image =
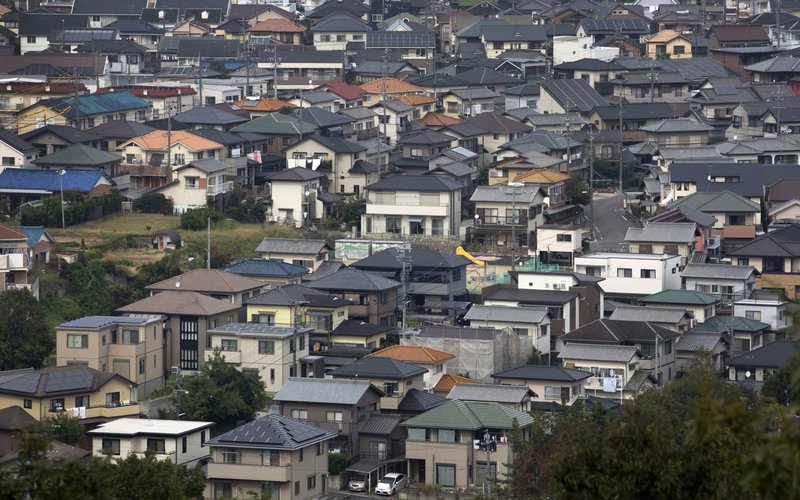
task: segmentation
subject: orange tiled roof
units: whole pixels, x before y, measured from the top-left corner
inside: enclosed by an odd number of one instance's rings
[[[302,33],[306,31],[306,27],[300,24],[291,21],[287,19],[269,19],[255,25],[248,30],[251,32],[272,32],[285,33],[289,32],[294,33]]]
[[[661,31],[646,39],[646,42],[651,43],[662,43],[670,41],[677,37],[681,37],[681,34],[673,30],[667,29]]]
[[[543,184],[550,184],[567,181],[571,178],[569,175],[548,169],[536,169],[519,175],[513,180],[516,182]],[[508,167],[513,169],[513,164]]]
[[[4,225],[0,225],[0,240],[27,240],[26,234],[14,228]]]
[[[433,392],[449,392],[457,383],[468,384],[480,384],[480,382],[458,375],[444,374],[433,388]]]
[[[223,145],[185,131],[171,131],[171,144],[181,143],[187,148],[194,151],[205,151],[209,150],[222,149]],[[142,136],[133,138],[127,143],[119,147],[124,147],[128,144],[133,143],[146,150],[166,150],[168,147],[168,131],[157,130]]]
[[[384,357],[406,362],[413,363],[432,364],[444,362],[455,357],[453,354],[446,352],[422,346],[409,346],[395,345],[379,350],[369,355],[372,356]]]
[[[295,108],[295,105],[278,99],[270,98],[263,98],[263,97],[257,100],[253,100],[243,99],[235,102],[234,104],[245,110],[252,111],[258,111],[273,112],[278,111],[284,107]]]
[[[436,99],[432,97],[426,95],[420,94],[407,94],[399,97],[398,96],[398,100],[402,101],[412,106],[430,104],[436,103]]]
[[[429,111],[422,118],[416,121],[421,125],[432,127],[453,125],[455,124],[462,123],[463,120],[441,113]]]
[[[367,93],[378,94],[384,92],[384,85],[385,87],[385,92],[390,94],[397,93],[420,93],[424,92],[424,89],[415,85],[408,83],[396,78],[388,77],[383,77],[358,86]]]

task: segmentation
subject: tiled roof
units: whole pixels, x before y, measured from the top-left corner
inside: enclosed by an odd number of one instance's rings
[[[720,333],[710,333],[686,332],[677,340],[676,349],[679,351],[686,351],[693,352],[702,349],[709,352],[713,352],[714,348],[722,341],[722,337]]]
[[[665,119],[657,123],[640,127],[640,130],[659,133],[667,133],[704,132],[713,130],[713,127],[707,125],[688,118],[673,118],[669,119]]]
[[[329,15],[314,24],[311,29],[312,32],[367,32],[372,30],[369,24],[365,23],[364,21],[348,12],[337,12]]]
[[[400,93],[422,93],[424,89],[415,85],[408,83],[396,78],[386,77],[368,82],[359,86],[364,92],[372,94],[379,94],[384,92],[389,94]]]
[[[170,138],[167,130],[157,130],[142,136],[133,138],[120,146],[121,148],[131,143],[135,144],[145,150],[152,151],[166,151],[170,144],[174,145],[179,143],[193,151],[202,151],[222,149],[223,145],[193,134],[191,132],[179,130],[173,130]]]
[[[748,368],[752,367],[765,368],[778,368],[788,359],[798,353],[798,348],[793,340],[777,340],[774,342],[755,349],[749,352],[733,358],[729,360],[728,366]]]
[[[686,38],[685,36],[673,30],[669,29],[665,29],[660,31],[654,35],[645,40],[649,43],[665,43],[670,41],[678,37]]]
[[[86,316],[81,318],[62,323],[58,328],[86,328],[93,329],[102,328],[113,325],[122,324],[144,324],[158,320],[151,318],[128,317],[120,316]]]
[[[313,425],[304,421],[296,420],[271,412],[265,416],[236,428],[207,441],[206,446],[235,447],[241,447],[262,449],[295,450],[336,437],[336,433]]]
[[[456,384],[447,395],[447,399],[453,400],[470,401],[492,402],[516,404],[522,403],[526,398],[533,397],[538,397],[528,386],[524,385],[475,384]]]
[[[407,94],[398,97],[397,99],[406,103],[412,106],[422,105],[429,104],[433,104],[438,101],[434,98],[426,95],[418,94]]]
[[[69,119],[76,119],[79,115],[83,117],[94,115],[114,113],[132,110],[145,109],[151,107],[150,103],[127,92],[110,92],[83,95],[75,97],[64,97],[40,101],[36,104],[51,109],[55,112]]]
[[[686,309],[674,308],[658,308],[639,306],[634,306],[618,305],[614,310],[609,319],[615,321],[642,321],[656,323],[663,323],[676,324],[683,320],[687,315]]]
[[[47,241],[54,242],[55,241],[46,230],[44,226],[14,226],[14,228],[25,234],[27,238],[28,248],[34,248],[44,236]]]
[[[388,436],[395,430],[403,419],[401,415],[382,414],[378,413],[373,413],[367,416],[367,420],[359,427],[359,434],[364,434]]]
[[[246,118],[211,107],[203,106],[205,107],[196,107],[186,111],[176,114],[172,118],[179,122],[194,125],[229,125],[242,123],[248,121]]]
[[[620,345],[603,345],[578,343],[568,342],[562,349],[558,357],[563,360],[589,361],[628,362],[636,355],[638,349],[634,346]]]
[[[571,176],[563,173],[548,169],[537,169],[518,175],[514,180],[515,182],[519,182],[535,184],[552,184],[560,182],[565,182],[571,179]]]
[[[511,204],[515,202],[521,205],[526,204],[531,205],[542,191],[542,188],[537,185],[527,184],[523,187],[513,188],[503,185],[498,185],[488,186],[477,186],[470,199],[471,202],[494,202]]]
[[[356,100],[361,98],[364,96],[364,92],[360,87],[342,82],[328,82],[317,88],[326,88],[328,92],[330,92],[346,100]]]
[[[87,366],[75,365],[49,367],[34,371],[16,370],[0,372],[0,394],[11,394],[32,396],[41,398],[69,394],[83,394],[97,391],[113,378],[118,377],[132,385],[131,381],[115,373],[104,372],[93,369]]]
[[[270,113],[251,121],[238,125],[231,130],[234,132],[251,132],[272,135],[287,135],[294,136],[314,133],[318,129],[310,124],[291,116],[278,113]]]
[[[751,266],[745,266],[718,264],[688,264],[681,273],[681,278],[710,278],[733,279],[747,279],[755,273],[755,269]]]
[[[412,270],[433,269],[437,270],[463,268],[469,264],[468,259],[458,255],[432,250],[412,249],[406,255],[407,262],[409,262]],[[400,271],[403,267],[403,258],[397,248],[387,248],[355,262],[352,267],[368,271],[380,271],[391,270]]]
[[[694,241],[696,227],[696,223],[648,222],[641,228],[628,228],[625,238],[625,242],[638,242],[651,243],[649,242],[688,244]]]
[[[451,400],[444,404],[417,416],[411,418],[400,424],[407,427],[424,428],[444,428],[475,431],[487,428],[492,429],[503,429],[510,430],[516,425],[524,427],[533,422],[533,417],[526,412],[515,410],[497,403],[475,402],[470,402]]]
[[[252,33],[264,32],[287,33],[304,33],[307,28],[301,24],[293,22],[287,19],[269,19],[253,25],[255,26],[250,27],[248,31]]]
[[[580,381],[594,375],[590,372],[557,366],[547,365],[524,365],[513,368],[492,374],[493,379],[541,380],[550,381]]]
[[[278,254],[292,254],[315,255],[319,254],[324,251],[327,245],[326,241],[322,239],[303,239],[281,238],[275,238],[265,237],[255,250],[257,253]]]
[[[657,334],[665,340],[678,336],[676,332],[652,323],[644,321],[622,321],[607,319],[598,319],[564,334],[560,338],[565,342],[573,343],[612,344],[621,345],[627,343],[653,342]]]
[[[368,356],[386,357],[410,363],[423,364],[437,364],[446,361],[455,357],[453,354],[423,346],[398,345],[394,345],[375,352]]]
[[[311,282],[311,286],[320,290],[341,291],[346,290],[368,292],[382,291],[396,288],[402,285],[398,282],[364,271],[353,268],[344,268],[329,275],[322,277]]]
[[[77,191],[85,193],[91,192],[104,177],[103,169],[66,169],[64,176],[59,176],[58,170],[24,169],[7,169],[0,172],[0,189],[9,190],[40,190],[54,192],[60,191],[63,181],[63,190],[68,191]]]
[[[229,265],[220,270],[245,276],[272,277],[291,277],[309,273],[306,267],[292,265],[279,260],[255,258],[248,258]]]
[[[245,304],[289,306],[300,304],[312,307],[318,307],[335,308],[345,306],[351,304],[349,300],[301,285],[293,284],[289,284],[268,291],[246,300]]]
[[[735,332],[746,332],[751,333],[764,331],[772,327],[768,323],[737,316],[713,316],[708,318],[702,323],[695,326],[693,332],[705,333],[727,334],[732,331]]]
[[[280,181],[291,181],[304,182],[315,179],[326,178],[326,174],[303,167],[294,167],[279,171],[270,173],[264,176],[264,179],[269,182]]]
[[[711,27],[711,33],[716,36],[720,42],[771,42],[764,27],[759,25],[750,25],[734,24],[732,25],[716,25]]]
[[[800,224],[794,224],[779,228],[757,237],[744,245],[729,253],[729,255],[736,256],[781,257],[791,257],[800,256]],[[0,176],[2,180],[4,172]]]
[[[381,396],[385,394],[367,380],[333,379],[309,378],[290,378],[273,398],[277,402],[301,402],[305,403],[312,402],[316,404],[356,405],[368,391],[372,391]]]
[[[463,319],[473,322],[489,322],[487,321],[499,322],[537,324],[541,323],[548,315],[548,311],[546,307],[521,307],[499,306],[491,306],[476,304],[469,309]]]
[[[760,211],[759,205],[751,200],[739,194],[727,190],[718,192],[697,192],[669,204],[668,207],[670,209],[686,205],[690,206],[705,213],[734,212],[740,212],[755,213]]]
[[[443,374],[432,390],[441,393],[448,392],[458,384],[475,384],[480,385],[480,382],[463,376],[451,374]]]
[[[714,296],[691,290],[666,290],[644,297],[638,299],[639,302],[646,304],[660,304],[693,305],[702,306],[714,304],[718,300]]]
[[[279,99],[265,97],[261,97],[257,99],[245,99],[237,101],[233,104],[249,111],[272,112],[281,110],[283,108],[292,108],[297,107],[293,104]]]
[[[367,190],[411,191],[430,192],[448,192],[461,190],[462,185],[452,180],[442,176],[400,175],[395,175],[381,180],[367,186]]]
[[[421,125],[429,127],[439,127],[461,123],[461,119],[449,116],[442,113],[432,111],[428,111],[421,119],[415,121]]]
[[[414,377],[428,372],[428,369],[418,365],[385,357],[364,357],[352,363],[332,371],[329,374],[335,378],[353,378],[353,377],[369,379],[373,378],[382,379],[402,380]]]
[[[419,413],[436,407],[447,402],[447,399],[438,395],[420,390],[415,388],[410,388],[398,405],[398,411],[403,412],[412,412]]]
[[[143,313],[175,315],[212,316],[237,310],[241,307],[232,303],[195,292],[187,291],[166,290],[117,309],[117,313]]]
[[[0,241],[9,241],[11,240],[18,241],[22,240],[27,242],[27,235],[23,232],[18,229],[4,225],[0,225]]]
[[[206,269],[200,268],[182,274],[147,286],[146,290],[169,290],[194,291],[202,293],[237,293],[262,288],[265,284],[260,281],[217,269]]]
[[[582,113],[587,113],[599,106],[606,106],[607,102],[598,92],[585,81],[581,79],[564,79],[562,80],[553,80],[541,82],[540,88],[548,93],[557,101],[560,106],[568,111],[578,111]]]

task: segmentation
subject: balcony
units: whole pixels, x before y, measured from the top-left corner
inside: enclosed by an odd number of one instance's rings
[[[594,376],[587,379],[584,385],[585,390],[590,391],[603,391],[604,386],[603,382],[605,377]],[[624,387],[624,380],[620,377],[616,377],[615,391],[621,391]]]
[[[29,262],[27,254],[21,253],[12,253],[8,254],[0,255],[0,271],[26,271],[28,268]]]
[[[210,196],[226,193],[233,189],[233,182],[229,181],[214,185],[207,186],[207,194]]]
[[[230,464],[213,462],[209,462],[207,477],[210,479],[226,479],[241,480],[264,481],[285,482],[290,480],[290,464],[278,466],[247,464]]]
[[[377,138],[379,130],[377,127],[361,130],[356,130],[354,135],[357,141],[367,140],[370,139]]]
[[[444,217],[448,216],[450,206],[446,204],[443,206],[436,204],[410,203],[398,202],[390,204],[368,202],[366,205],[366,214],[371,215],[388,215],[392,216],[397,215],[416,216],[425,217],[423,216]]]
[[[224,358],[226,363],[231,364],[241,364],[241,351],[237,350],[234,351],[230,350],[224,350],[220,352]],[[205,359],[208,359],[209,357],[213,357],[213,350],[206,350],[205,353]]]
[[[72,408],[57,410],[51,410],[47,413],[51,414],[65,412],[78,418],[84,419],[103,418],[107,418],[134,417],[139,415],[140,411],[138,402],[133,402],[127,403],[122,402],[115,404],[102,405],[86,407],[84,415],[81,415],[77,408]]]
[[[527,227],[529,220],[525,217],[516,217],[518,218],[502,216],[488,216],[484,217],[480,217],[476,225],[476,229],[481,230],[491,230],[500,227],[505,230],[510,230],[512,225],[515,225],[518,230],[522,229],[523,231]]]

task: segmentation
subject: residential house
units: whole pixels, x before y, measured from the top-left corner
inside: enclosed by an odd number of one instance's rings
[[[640,18],[632,19],[617,19],[608,18],[604,19],[581,19],[575,34],[579,37],[592,37],[594,42],[613,35],[623,36],[635,42],[640,42],[651,33],[649,22],[645,19]]]
[[[713,127],[688,118],[669,118],[658,122],[642,126],[640,130],[646,132],[646,136],[645,140],[650,144],[658,148],[662,147],[677,146],[685,147],[706,146],[709,142],[709,134],[713,129]]]
[[[369,352],[373,350],[387,345],[387,338],[392,327],[385,325],[375,325],[367,323],[362,320],[344,320],[331,333],[328,343],[329,347],[335,350],[339,347],[363,349],[363,352]]]
[[[382,77],[358,86],[364,93],[364,106],[371,107],[378,101],[382,102],[386,100],[384,96],[388,98],[396,98],[403,95],[412,94],[424,94],[426,90],[421,87],[394,77]]]
[[[354,268],[374,273],[378,275],[399,281],[405,279],[406,286],[405,290],[407,302],[413,311],[440,307],[441,303],[465,299],[468,294],[466,283],[467,266],[471,263],[464,257],[437,251],[418,249],[413,249],[403,254],[396,248],[389,248],[373,254],[352,264]]]
[[[692,58],[693,48],[693,44],[692,39],[685,35],[672,29],[661,29],[659,32],[644,40],[647,48],[647,56],[655,60],[669,58],[679,59]]]
[[[770,325],[764,322],[737,316],[725,316],[721,315],[709,318],[701,324],[695,326],[693,333],[714,335],[725,340],[726,345],[724,349],[726,358],[739,355],[775,341],[775,335],[770,329]]]
[[[699,6],[690,4],[673,4],[669,3],[659,5],[652,14],[653,21],[657,22],[659,32],[666,30],[671,30],[680,33],[692,34],[703,32],[704,19]]]
[[[92,132],[80,130],[71,126],[61,125],[47,125],[20,136],[22,139],[28,142],[39,150],[39,156],[44,156],[52,154],[59,150],[75,144],[84,144],[94,148],[101,149],[102,143],[102,137]]]
[[[50,367],[34,370],[30,368],[0,372],[0,408],[18,406],[36,420],[42,422],[60,412],[66,412],[87,424],[104,422],[115,418],[139,415],[139,409],[136,384],[116,373],[99,371],[87,366],[71,365],[67,366]]]
[[[174,284],[180,282],[175,280],[172,290],[167,290],[119,308],[116,312],[126,317],[167,317],[165,331],[167,331],[166,360],[165,366],[176,367],[181,370],[194,371],[199,370],[204,360],[205,349],[208,344],[207,331],[221,324],[232,323],[239,318],[241,306],[226,300],[222,300],[192,291],[178,291]]]
[[[102,196],[109,193],[115,185],[114,181],[104,174],[102,170],[65,170],[63,177],[55,170],[23,169],[6,169],[0,175],[0,188],[12,199],[22,202],[47,198],[60,194],[62,186],[65,192],[70,191],[78,192],[91,197]]]
[[[751,266],[741,265],[707,264],[689,263],[681,273],[683,288],[716,296],[729,307],[731,301],[750,296],[754,288],[756,280],[756,270]]]
[[[30,168],[33,166],[32,161],[38,158],[39,154],[38,148],[8,130],[0,129],[0,173],[7,168]]]
[[[281,157],[285,157],[284,149],[300,141],[316,132],[316,127],[292,116],[276,113],[270,113],[261,117],[234,127],[230,132],[237,133],[253,133],[268,136],[268,141],[265,153]]]
[[[135,137],[143,136],[156,130],[157,129],[147,124],[135,122],[118,120],[115,120],[99,125],[89,130],[90,133],[95,134],[103,139],[100,145],[102,150],[114,152],[120,146]]]
[[[145,121],[151,107],[150,103],[127,92],[108,92],[110,93],[91,94],[74,97],[65,97],[43,100],[19,111],[27,118],[24,122],[19,123],[18,134],[24,134],[45,125],[66,125],[84,130],[101,123],[115,120]]]
[[[451,237],[459,235],[461,215],[461,185],[442,176],[393,175],[366,187],[366,206],[361,225],[363,234],[397,239],[403,235],[413,237]]]
[[[446,397],[456,384],[470,384],[477,385],[481,383],[468,377],[450,374],[444,374],[433,388],[431,393],[425,393],[442,399],[438,403],[431,406],[432,407],[438,406],[447,401]],[[424,408],[424,412],[432,408]],[[422,413],[419,411],[414,413],[417,414]],[[404,402],[401,402],[401,408]]]
[[[501,95],[489,89],[484,87],[482,88],[454,89],[442,96],[442,103],[445,115],[456,117],[464,117],[473,116],[481,113],[494,111],[495,100]]]
[[[86,433],[91,440],[92,454],[96,457],[109,456],[112,461],[127,459],[131,455],[143,456],[148,451],[154,452],[157,460],[163,460],[192,467],[208,459],[210,454],[209,449],[206,444],[206,437],[210,435],[213,422],[130,418],[120,418],[102,424]]]
[[[31,265],[27,234],[19,229],[4,225],[0,225],[0,290],[25,289],[32,291],[32,286],[29,282],[28,272]]]
[[[386,30],[367,31],[365,35],[365,49],[373,51],[382,51],[391,50],[397,52],[402,62],[408,62],[423,72],[436,70],[433,64],[435,54],[436,42],[435,32],[419,24],[418,29],[407,31],[399,29],[394,29],[388,25]]]
[[[112,316],[88,316],[63,323],[56,328],[56,366],[83,365],[102,372],[113,372],[137,384],[142,398],[164,386],[164,375],[166,370],[164,346],[165,338],[163,317],[139,318]]]
[[[536,225],[536,239],[537,245],[535,249],[529,249],[529,255],[536,257],[542,262],[564,262],[571,263],[577,255],[583,251],[583,245],[585,228],[576,224],[565,224],[548,223]],[[548,209],[544,214],[548,218]]]
[[[728,360],[729,374],[729,380],[743,382],[763,382],[771,374],[775,373],[788,359],[797,354],[798,349],[792,340],[780,340]]]
[[[232,128],[249,120],[245,117],[230,113],[214,107],[201,105],[179,113],[172,115],[171,119],[178,122],[189,126],[189,129],[210,128],[224,131],[228,131]]]
[[[336,379],[368,380],[371,384],[383,390],[384,394],[379,403],[382,410],[395,410],[407,391],[413,388],[424,389],[423,374],[427,372],[427,368],[391,358],[367,356],[329,372],[330,376]]]
[[[608,296],[618,298],[634,298],[652,294],[667,290],[676,290],[681,288],[680,273],[681,257],[677,255],[663,255],[636,253],[610,253],[594,252],[574,258],[574,272],[606,278],[599,285]]]
[[[359,464],[366,465],[365,469],[372,469],[369,473],[370,479],[368,483],[367,492],[372,489],[371,484],[375,484],[382,476],[379,472],[390,467],[390,460],[399,458],[404,456],[405,448],[405,431],[400,425],[404,415],[379,413],[371,415],[367,421],[361,424],[359,431],[360,443],[359,457],[362,457],[361,461],[353,464],[348,468],[349,473],[360,468]],[[419,392],[415,388],[413,392]],[[405,396],[401,401],[405,400]]]
[[[429,160],[435,156],[447,150],[451,149],[454,141],[452,136],[437,131],[425,129],[417,132],[413,132],[405,137],[397,141],[397,145],[402,147],[402,156],[394,162],[396,168],[406,173],[419,175],[425,173],[429,170]]]
[[[724,48],[749,46],[766,46],[772,44],[764,27],[759,25],[720,25],[712,25],[708,38],[708,46],[709,50]]]
[[[670,209],[687,206],[712,216],[716,219],[714,226],[716,233],[724,239],[729,236],[729,232],[748,230],[744,236],[734,235],[733,237],[752,239],[756,236],[756,228],[761,226],[761,209],[759,204],[735,192],[724,190],[716,192],[697,192],[679,199],[669,204],[666,208]]]
[[[368,82],[387,76],[404,80],[410,77],[414,77],[418,76],[420,72],[418,67],[409,62],[397,60],[392,61],[388,61],[370,59],[361,62],[352,70],[355,76],[355,83],[359,85]],[[411,48],[407,50],[415,50]],[[424,55],[423,51],[420,55]]]
[[[223,271],[247,277],[261,281],[267,285],[271,290],[289,284],[300,284],[302,277],[310,272],[306,267],[289,264],[277,259],[251,258],[247,258],[229,265],[221,269]]]
[[[638,71],[619,74],[611,82],[614,86],[613,96],[617,97],[622,96],[630,103],[651,102],[657,98],[659,102],[667,102],[671,103],[684,101],[689,94],[690,82],[679,71],[660,71],[650,68],[650,72]]]
[[[454,358],[445,362],[448,378],[453,374],[465,374],[473,380],[480,382],[489,381],[491,373],[524,363],[528,358],[533,348],[532,336],[521,336],[511,331],[482,327],[470,327],[439,325],[425,325],[419,334],[409,337],[400,337],[401,345],[422,346],[456,354]],[[445,380],[444,374],[433,390],[438,393]]]
[[[716,316],[716,305],[718,300],[715,296],[692,290],[685,290],[677,288],[671,288],[654,294],[638,298],[637,302],[651,308],[666,308],[668,309],[681,308],[691,312],[697,323],[703,323]]]
[[[369,354],[368,356],[388,358],[420,366],[427,369],[427,372],[423,373],[423,386],[421,390],[430,391],[436,386],[443,376],[447,374],[446,362],[455,358],[454,354],[447,352],[422,346],[400,345],[392,345]]]
[[[89,21],[87,15],[54,15],[50,13],[45,14],[41,13],[26,13],[24,22],[20,22],[18,31],[20,47],[20,54],[24,55],[29,52],[40,52],[49,49],[49,37],[51,33],[55,31],[73,28],[78,29],[86,29],[89,25]]]
[[[274,40],[283,44],[302,45],[303,41],[303,36],[306,31],[306,27],[289,19],[281,18],[275,19],[267,19],[251,26],[248,30],[251,36],[267,36]]]
[[[27,236],[27,245],[29,261],[32,265],[46,265],[50,263],[51,252],[56,241],[48,232],[44,226],[14,226],[14,228],[22,232]]]
[[[367,380],[293,378],[288,380],[273,400],[279,406],[281,415],[320,427],[335,434],[329,444],[329,451],[350,456],[355,460],[361,447],[359,430],[362,423],[368,421],[371,415],[378,412],[381,399],[384,395],[383,391]]]
[[[342,109],[346,109],[362,107],[364,103],[364,92],[360,87],[342,82],[329,82],[322,85],[314,90],[321,90],[332,93],[342,101],[340,107],[337,111],[341,111]]]
[[[262,258],[280,260],[287,263],[308,268],[312,272],[316,271],[327,259],[328,253],[333,249],[322,239],[305,239],[273,238],[265,237],[254,251]]]
[[[673,199],[678,199],[689,195],[695,192],[717,192],[727,190],[737,193],[759,204],[764,195],[764,187],[779,180],[800,178],[794,165],[774,165],[771,156],[764,158],[765,163],[734,163],[730,160],[724,164],[724,158],[719,156],[714,160],[703,160],[704,168],[698,168],[697,163],[692,162],[690,155],[687,160],[674,162],[669,167],[669,178],[670,190]],[[700,156],[701,151],[696,148],[688,150],[694,155]],[[664,148],[659,152],[664,155]]]
[[[264,416],[211,439],[204,444],[209,447],[211,458],[207,470],[207,485],[204,498],[244,498],[252,491],[265,491],[274,498],[288,498],[302,500],[317,498],[327,489],[328,471],[328,452],[332,451],[330,445],[337,435],[335,431],[324,429],[299,419],[290,418],[271,412]]]
[[[607,106],[608,102],[586,81],[582,79],[563,79],[540,82],[540,94],[539,109],[546,114],[558,114],[576,112],[586,115],[599,106]]]
[[[301,167],[295,167],[284,170],[267,174],[264,178],[270,187],[271,199],[271,207],[268,211],[267,221],[282,224],[293,225],[299,228],[307,224],[321,221],[324,217],[323,194],[326,194],[328,178],[325,173]]]
[[[249,298],[257,295],[267,288],[265,284],[258,280],[217,269],[209,269],[199,268],[152,284],[145,287],[153,296],[163,291],[179,290],[183,292],[196,292],[240,306]]]
[[[689,222],[646,222],[642,228],[628,228],[625,238],[631,253],[666,255],[677,255],[681,257],[681,262],[685,265],[692,253],[704,251],[706,242],[702,233],[698,229],[695,223]]]
[[[486,112],[471,117],[465,120],[461,125],[451,126],[444,130],[445,133],[453,132],[457,139],[459,139],[459,144],[475,152],[480,152],[462,144],[462,140],[459,136],[463,128],[477,128],[477,135],[481,136],[480,143],[486,154],[496,156],[502,145],[509,143],[522,137],[531,130],[530,126],[505,117],[499,114]],[[477,149],[477,143],[474,147]]]
[[[506,477],[514,461],[510,437],[511,429],[520,428],[525,436],[525,428],[534,421],[529,413],[510,408],[499,403],[473,402],[452,400],[401,423],[408,431],[406,442],[406,459],[410,461],[409,476],[412,481],[438,485],[448,488],[466,488],[473,484],[480,486],[496,479],[501,480]],[[486,450],[476,449],[475,441]]]
[[[727,344],[723,336],[719,333],[702,333],[695,331],[682,334],[676,343],[677,369],[677,375],[681,377],[689,372],[707,359],[710,366],[714,371],[720,373],[724,368],[725,353]]]
[[[175,213],[183,213],[189,209],[207,206],[209,197],[213,197],[227,193],[233,189],[233,182],[228,180],[228,165],[217,159],[211,157],[192,161],[173,169],[172,174],[173,180],[162,186],[153,190],[173,200],[173,209]]]
[[[31,426],[37,424],[37,420],[19,406],[9,406],[0,410],[0,458],[4,459],[7,457],[18,455],[22,437],[25,430]]]
[[[519,50],[523,49],[534,50],[541,50],[545,47],[547,40],[547,32],[544,26],[534,25],[486,25],[481,30],[480,40],[483,45],[487,57],[493,59],[497,59],[499,55],[508,50]]]
[[[756,283],[756,288],[782,289],[789,300],[794,300],[800,297],[800,253],[797,249],[796,242],[800,241],[800,224],[793,223],[758,236],[750,242],[729,253],[729,257],[735,261],[737,265],[752,266],[760,275]]]
[[[344,193],[352,193],[358,197],[364,190],[365,184],[358,182],[365,180],[363,175],[351,175],[350,171],[356,161],[363,158],[367,150],[366,146],[338,137],[324,137],[320,135],[312,135],[286,149],[287,164],[291,167],[303,167],[310,168],[317,172],[321,172],[327,175],[329,181],[335,192]]]
[[[493,374],[492,377],[500,384],[512,386],[520,385],[526,386],[533,392],[538,395],[538,401],[533,401],[532,407],[536,408],[539,404],[550,403],[564,404],[572,402],[584,395],[584,381],[594,376],[592,372],[573,369],[550,365],[522,365],[514,368]]]
[[[584,381],[584,393],[605,399],[617,399],[621,402],[625,399],[632,399],[637,395],[648,388],[656,387],[656,381],[649,370],[638,368],[643,364],[644,355],[640,353],[635,345],[613,345],[572,342],[564,346],[559,356],[565,367],[593,373],[593,376]]]
[[[75,144],[59,150],[50,155],[38,158],[30,162],[40,168],[58,170],[64,168],[102,169],[109,177],[116,177],[123,157],[119,155],[90,147],[83,144]]]
[[[401,135],[411,130],[414,108],[410,105],[402,101],[395,99],[390,99],[374,103],[370,109],[377,116],[378,126],[377,124],[378,131],[377,135],[385,144],[391,148],[397,141]]]
[[[679,308],[670,309],[664,308],[650,308],[646,307],[621,304],[616,304],[611,314],[608,319],[615,321],[632,321],[645,322],[682,333],[689,330],[693,327],[694,321],[692,315],[687,310]]]
[[[671,106],[665,102],[651,103],[628,104],[621,109],[620,106],[611,106],[605,105],[596,107],[589,115],[589,121],[595,124],[599,130],[619,130],[621,120],[623,139],[632,142],[645,140],[647,136],[643,128],[649,125],[654,125],[665,119],[670,119],[674,117],[674,112]],[[620,111],[622,116],[620,121]]]
[[[13,77],[4,78],[3,84],[0,90],[0,123],[9,130],[15,130],[19,127],[18,122],[24,121],[26,117],[17,112],[40,101],[58,97],[87,94],[88,90],[83,83],[49,83],[46,75],[39,79],[26,75],[25,81],[19,81],[19,78]],[[53,71],[58,71],[54,66]],[[14,71],[10,67],[8,71]]]
[[[232,323],[218,326],[207,331],[207,342],[204,359],[212,358],[215,351],[220,350],[225,362],[244,372],[253,372],[261,379],[267,392],[271,394],[277,393],[291,377],[322,377],[323,373],[316,372],[306,359],[310,351],[309,338],[312,329],[295,324],[291,326],[276,326],[268,322],[257,322],[253,323]]]
[[[477,217],[473,239],[483,244],[510,247],[513,253],[520,247],[536,247],[536,225],[544,223],[543,205],[546,194],[539,185],[525,185],[521,187],[502,185],[477,186],[470,199],[474,204]]]
[[[779,330],[790,327],[793,322],[792,315],[787,309],[788,301],[782,297],[780,291],[766,290],[754,290],[749,297],[742,298],[733,302],[732,315],[747,318],[745,319],[760,321],[769,324],[771,329],[775,330]]]
[[[551,313],[545,306],[530,306],[522,307],[496,306],[473,304],[463,318],[470,326],[477,327],[493,328],[511,331],[519,336],[530,336],[533,340],[533,346],[547,363],[551,349],[551,336],[550,329]]]
[[[340,297],[297,284],[290,284],[265,292],[246,301],[246,317],[250,322],[289,327],[297,327],[304,325],[312,329],[309,339],[309,351],[314,352],[327,350],[333,333],[342,323],[348,320],[349,306],[353,303]]]
[[[368,32],[372,31],[371,26],[355,16],[347,12],[338,12],[330,15],[318,21],[312,26],[311,31],[313,38],[313,44],[316,49],[320,51],[341,51],[347,48],[348,43],[355,42],[364,42]]]
[[[517,86],[505,88],[503,92],[505,109],[508,115],[510,110],[524,109],[527,111],[534,111],[539,112],[538,102],[540,95],[539,83],[525,83]]]
[[[438,104],[437,98],[421,94],[407,94],[397,97],[399,101],[404,102],[412,107],[412,118],[416,121],[420,119],[421,117],[437,108]]]
[[[456,384],[447,395],[447,399],[468,402],[498,403],[504,406],[520,411],[531,411],[533,404],[532,400],[540,397],[528,387],[517,385],[483,384]]]
[[[565,79],[583,79],[597,90],[604,86],[608,87],[609,82],[617,77],[618,73],[624,71],[623,67],[617,64],[597,59],[584,58],[573,61],[566,62],[556,65],[552,69]]]
[[[790,224],[800,220],[800,200],[795,199],[776,205],[768,211],[769,221],[772,225],[786,224]]]
[[[343,81],[344,71],[344,64],[341,54],[322,50],[303,50],[293,46],[288,48],[276,47],[275,52],[262,51],[258,64],[259,69],[272,69],[277,65],[277,71],[274,81],[274,86],[279,90],[310,90],[327,83]]]
[[[386,326],[394,326],[398,319],[397,315],[399,307],[399,293],[400,283],[368,272],[353,268],[343,268],[337,271],[314,280],[310,285],[315,289],[339,296],[352,302],[349,308],[349,318],[363,320],[373,325]]]

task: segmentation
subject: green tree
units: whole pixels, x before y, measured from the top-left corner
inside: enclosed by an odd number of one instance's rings
[[[175,500],[202,498],[205,487],[205,480],[202,470],[198,467],[189,468],[184,465],[176,464],[169,460],[161,460],[157,459],[154,451],[148,450],[144,456],[133,454],[118,462],[111,470],[111,477],[114,497],[122,499],[156,499],[163,498]]]
[[[59,412],[47,419],[46,428],[47,435],[52,439],[72,446],[77,446],[83,439],[85,435],[85,429],[80,420],[71,416],[66,412]]]
[[[544,363],[541,358],[540,353],[536,348],[537,347],[532,347],[532,351],[527,360],[527,364],[532,365],[540,365],[544,364]]]
[[[52,352],[54,344],[47,325],[42,307],[28,290],[9,290],[0,294],[0,370],[5,370],[30,367],[37,368],[42,367],[47,356]]]
[[[223,216],[218,212],[212,208],[205,206],[188,210],[181,215],[181,228],[188,230],[203,230],[207,228],[208,220],[210,217],[212,225],[221,221]]]
[[[238,420],[250,420],[255,416],[255,412],[264,408],[268,400],[263,382],[257,373],[239,371],[232,365],[225,363],[223,354],[217,350],[204,364],[200,374],[183,378],[182,388],[189,393],[182,394],[180,412],[184,414],[187,420],[209,420],[215,422],[221,428],[233,427]]]
[[[800,403],[800,391],[798,391],[796,386],[792,387],[792,375],[800,371],[800,355],[794,355],[788,359],[774,372],[766,375],[764,381],[761,391],[761,396],[767,400],[774,401],[782,405]]]
[[[172,199],[167,197],[162,193],[155,193],[151,192],[143,195],[137,200],[134,203],[134,209],[141,212],[168,215],[172,215],[174,204]]]

